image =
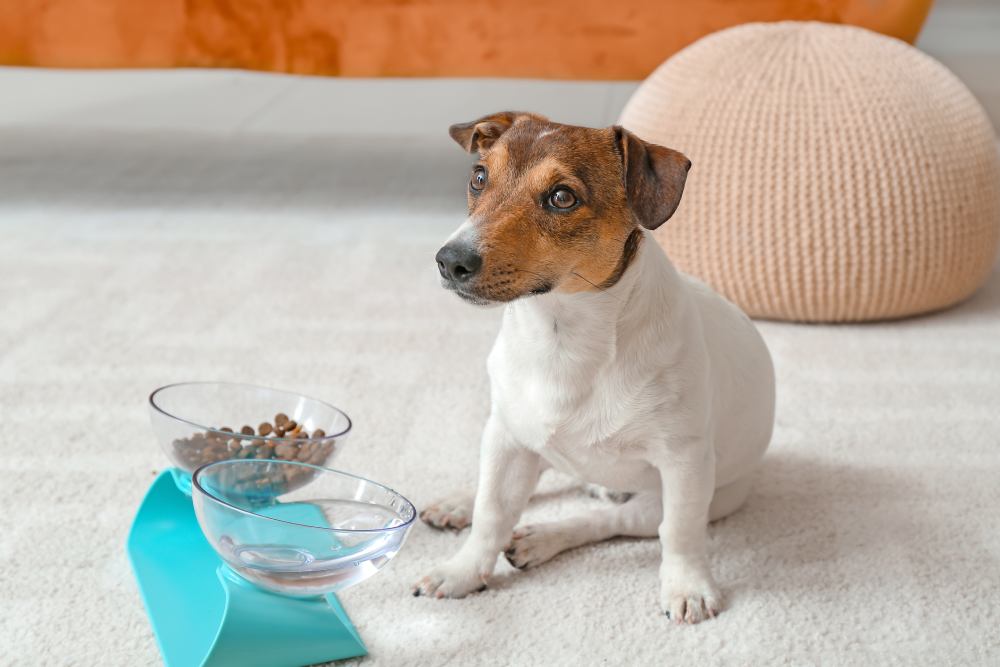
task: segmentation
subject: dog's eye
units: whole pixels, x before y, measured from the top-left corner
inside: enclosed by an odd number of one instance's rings
[[[477,166],[474,170],[470,182],[470,188],[474,191],[481,191],[485,187],[487,179],[487,174],[485,168],[481,166]]]
[[[550,196],[548,201],[551,206],[558,209],[567,209],[571,208],[577,203],[577,199],[573,192],[567,188],[562,187],[554,191]]]

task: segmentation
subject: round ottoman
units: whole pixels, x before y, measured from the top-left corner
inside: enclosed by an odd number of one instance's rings
[[[677,267],[706,281],[755,317],[804,321],[856,321],[900,317],[940,309],[967,298],[990,274],[1000,241],[1000,164],[995,136],[984,111],[965,86],[940,63],[903,42],[859,28],[821,23],[786,22],[744,25],[707,36],[667,60],[638,89],[623,111],[620,123],[643,138],[684,152],[694,163],[676,216],[657,231],[657,237]]]

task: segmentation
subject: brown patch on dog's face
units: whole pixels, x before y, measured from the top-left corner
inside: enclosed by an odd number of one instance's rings
[[[636,223],[655,228],[676,208],[689,162],[677,152],[647,144],[620,128],[593,129],[553,123],[539,116],[507,112],[450,128],[453,139],[468,150],[477,150],[481,156],[473,167],[468,190],[469,217],[466,243],[472,243],[482,264],[459,282],[442,269],[446,285],[474,302],[505,302],[527,295],[554,291],[570,293],[605,289],[615,284],[628,267],[643,237]],[[663,196],[663,189],[651,182],[664,180],[654,167],[657,160],[667,160],[660,170],[677,182],[676,172],[682,172],[673,200],[657,205],[655,199]]]

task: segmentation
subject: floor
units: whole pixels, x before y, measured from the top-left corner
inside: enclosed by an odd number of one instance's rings
[[[499,107],[532,107],[578,123],[610,123],[630,91],[630,84],[334,81],[228,72],[72,73],[0,69],[0,239],[0,444],[7,453],[0,465],[0,665],[155,665],[160,660],[124,555],[124,535],[145,488],[165,463],[150,434],[143,400],[155,385],[192,378],[229,378],[289,388],[330,399],[354,416],[357,430],[336,465],[394,486],[420,506],[474,478],[477,438],[488,406],[484,361],[501,313],[467,307],[437,287],[432,252],[462,217],[466,157],[451,144],[442,127]],[[947,312],[897,323],[834,327],[760,323],[776,362],[779,390],[777,433],[746,509],[710,528],[712,563],[729,602],[718,620],[695,627],[674,627],[656,612],[656,541],[616,540],[571,552],[536,570],[517,572],[501,561],[489,591],[464,601],[410,598],[408,586],[463,539],[418,525],[398,558],[384,572],[341,597],[372,652],[364,665],[805,664],[987,665],[1000,663],[1000,528],[995,513],[1000,501],[1000,271],[971,300]],[[570,479],[552,475],[525,515],[529,522],[565,516],[596,506]]]

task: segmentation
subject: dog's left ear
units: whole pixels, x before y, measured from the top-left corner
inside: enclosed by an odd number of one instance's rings
[[[632,133],[619,126],[613,126],[614,136],[623,161],[624,182],[628,203],[639,223],[647,229],[656,229],[670,218],[678,207],[691,163],[689,159],[679,152],[662,146],[645,142]]]
[[[449,131],[450,136],[467,152],[477,151],[481,153],[486,150],[507,130],[518,120],[530,118],[545,121],[544,117],[534,114],[523,112],[506,111],[495,113],[467,123],[460,123],[450,126]]]

